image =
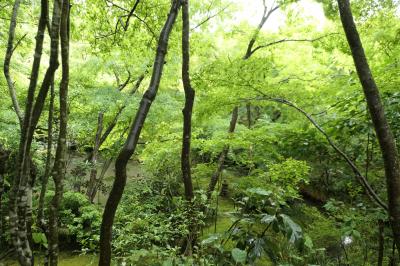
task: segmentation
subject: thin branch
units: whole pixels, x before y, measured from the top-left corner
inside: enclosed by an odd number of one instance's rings
[[[25,38],[27,35],[27,33],[25,33],[17,42],[12,50],[12,55],[14,53],[17,48]]]
[[[140,1],[141,0],[137,0],[131,10],[129,10],[109,0],[105,0],[105,1],[108,6],[115,7],[127,13],[129,14],[127,14],[118,16],[114,29],[112,32],[105,34],[100,34],[94,37],[97,39],[104,38],[106,38],[112,36],[114,36],[114,44],[116,41],[116,36],[119,30],[120,24],[125,31],[127,31],[131,17],[134,17],[141,21],[149,30],[154,37],[156,35],[155,34],[150,27],[144,20],[139,17],[134,13],[136,10]],[[121,18],[125,18],[126,16],[126,19],[124,23]]]
[[[219,10],[215,13],[208,16],[199,23],[194,27],[190,29],[192,31],[200,27],[204,24],[207,23],[207,22],[215,17],[216,17],[226,10],[227,8],[231,6],[231,4],[230,4],[226,5],[226,6]]]
[[[10,72],[10,64],[13,53],[22,40],[26,35],[26,34],[19,40],[15,46],[14,45],[15,32],[17,21],[16,23],[19,8],[21,0],[16,0],[13,6],[13,8],[10,25],[9,30],[8,40],[6,53],[4,61],[4,68],[3,70],[7,83],[13,106],[15,112],[18,118],[21,128],[23,124],[23,116],[19,104],[14,83],[11,77]]]
[[[124,29],[126,31],[129,25],[130,18],[131,18],[135,11],[140,1],[141,0],[136,0],[136,1],[132,9],[131,9],[125,22]]]
[[[121,5],[116,4],[113,2],[109,0],[105,0],[106,4],[110,4],[111,7],[115,7],[126,12],[130,12],[129,10],[125,8],[120,6]]]
[[[131,79],[131,74],[129,70],[126,72],[128,72],[128,76],[125,82],[121,84],[118,84],[118,90],[121,91],[125,88],[130,81]]]
[[[264,93],[259,90],[254,88],[255,90],[263,96],[261,99],[275,102],[279,103],[284,104],[295,109],[305,116],[315,127],[319,131],[323,134],[330,145],[347,163],[353,171],[359,183],[363,186],[367,193],[374,202],[381,207],[386,211],[389,210],[387,206],[383,201],[376,193],[370,185],[367,180],[351,159],[336,145],[330,137],[318,123],[305,111],[293,103],[287,100],[282,98],[278,98],[270,97]]]
[[[249,42],[244,58],[245,60],[249,58],[252,54],[253,47],[257,39],[260,32],[264,25],[271,15],[274,12],[280,8],[280,5],[273,7],[269,10],[264,1],[263,3],[264,5],[264,10],[262,18],[258,26]]]
[[[143,19],[137,15],[135,14],[132,15],[132,16],[138,19],[141,23],[145,25],[147,29],[151,34],[153,38],[157,38],[157,35],[156,34],[147,22]]]
[[[257,50],[268,47],[278,44],[286,42],[315,42],[332,35],[336,35],[340,33],[329,33],[331,34],[324,35],[317,38],[311,39],[288,39],[286,38],[268,43],[267,44],[258,46],[250,51],[250,53],[251,55],[255,53]]]

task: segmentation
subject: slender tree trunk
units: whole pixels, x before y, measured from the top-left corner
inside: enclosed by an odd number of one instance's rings
[[[42,178],[40,195],[39,198],[38,208],[37,223],[41,229],[43,233],[47,234],[46,223],[44,217],[44,206],[45,196],[47,189],[48,180],[50,175],[51,169],[52,154],[53,136],[53,127],[54,105],[54,100],[55,96],[54,87],[54,81],[52,81],[50,92],[50,98],[48,118],[48,129],[47,140],[48,138],[47,147],[46,164],[45,168],[45,172]]]
[[[100,141],[100,147],[106,140],[112,131],[115,127],[118,121],[120,116],[127,105],[127,103],[122,106],[119,109],[116,114],[115,114],[113,119],[104,132],[101,136]],[[143,74],[139,76],[134,86],[129,93],[129,96],[133,96],[140,86],[145,77],[146,72],[147,74],[147,69]],[[93,155],[93,150],[88,156],[85,161],[91,161],[91,159]]]
[[[245,55],[243,56],[243,60],[246,60],[250,58],[254,52],[253,48],[255,44],[259,34],[264,25],[271,15],[274,12],[279,9],[279,5],[275,6],[271,6],[269,9],[265,4],[264,0],[264,8],[263,15],[260,22],[252,36],[248,44]],[[228,144],[220,154],[218,159],[217,168],[213,174],[210,180],[207,193],[207,198],[210,199],[213,192],[223,169],[224,163],[230,148]],[[231,114],[231,120],[230,124],[229,133],[233,133],[238,119],[238,105],[233,110]]]
[[[64,0],[59,2],[62,3],[62,10],[60,31],[61,45],[62,77],[59,93],[60,108],[59,117],[59,133],[54,166],[52,175],[55,185],[55,194],[51,202],[49,224],[49,261],[51,266],[58,264],[58,224],[59,208],[63,193],[63,182],[65,175],[67,156],[67,147],[66,143],[67,135],[68,105],[69,68],[69,28],[70,22],[69,13],[70,5],[69,0]]]
[[[247,119],[248,126],[247,124],[248,129],[250,129],[252,125],[251,116],[251,104],[249,101],[246,105],[246,109]]]
[[[385,173],[387,184],[389,214],[389,218],[393,231],[393,235],[397,248],[400,254],[400,169],[399,156],[397,151],[396,144],[390,126],[387,121],[383,105],[381,100],[379,91],[372,74],[363,48],[361,40],[356,27],[351,10],[349,0],[338,0],[340,16],[342,23],[352,54],[354,62],[364,93],[369,111],[375,130],[381,150],[385,168]]]
[[[101,111],[98,116],[98,121],[96,134],[95,139],[95,143],[91,158],[91,164],[92,168],[90,172],[90,176],[89,183],[87,189],[87,196],[89,199],[92,203],[95,196],[95,191],[96,193],[95,187],[97,183],[96,181],[97,173],[97,169],[96,165],[98,152],[100,147],[100,140],[103,128],[103,114]]]
[[[378,240],[379,245],[378,252],[378,261],[377,265],[380,266],[384,265],[383,264],[384,252],[384,222],[383,220],[379,220],[378,223],[378,236],[379,242]]]
[[[185,189],[185,196],[188,201],[191,201],[193,197],[193,188],[191,174],[190,149],[191,145],[191,127],[193,106],[194,104],[195,92],[191,85],[189,70],[190,62],[190,53],[189,34],[190,30],[189,21],[189,6],[188,0],[183,0],[182,9],[182,77],[183,85],[185,93],[185,105],[182,111],[183,115],[183,133],[182,142],[181,163],[181,167],[183,178],[184,185]]]
[[[95,152],[97,153],[101,146],[107,139],[116,125],[123,111],[127,106],[127,102],[122,106],[121,106],[110,123],[105,130],[104,133],[100,132],[100,136],[98,146],[96,149],[97,143],[97,133],[95,140],[95,145],[92,150],[85,159],[84,162],[91,162],[93,165],[93,157]],[[96,180],[97,170],[95,173],[93,168],[90,173],[90,180],[94,179],[94,182],[89,181],[87,195],[92,202],[97,192],[97,188],[101,180]],[[145,77],[145,75],[148,71],[147,70],[139,76],[135,84],[129,93],[129,96],[133,96],[140,86]],[[120,85],[118,89],[121,91],[125,87],[128,82],[130,78],[123,84],[125,85]],[[84,176],[86,175],[86,171],[84,169],[82,175]],[[89,193],[89,187],[90,189],[90,196]],[[122,89],[121,86],[125,86]]]
[[[207,192],[207,198],[210,199],[213,192],[218,181],[220,175],[223,169],[223,164],[224,166],[225,159],[229,151],[229,145],[226,145],[220,155],[218,160],[217,167],[216,171],[213,174],[210,181]],[[232,112],[232,114],[229,128],[228,133],[230,134],[234,133],[238,118],[238,107],[235,107]]]
[[[252,125],[251,105],[251,102],[249,102],[246,104],[247,122],[248,123],[247,125],[248,129],[251,129]],[[248,152],[248,156],[249,160],[251,163],[249,166],[249,174],[252,171],[253,167],[253,161],[252,163],[253,158],[253,144],[250,144],[249,147]]]
[[[6,79],[13,105],[13,107],[18,117],[20,126],[22,126],[23,122],[23,117],[19,105],[13,80],[10,75],[10,66],[11,58],[15,48],[14,45],[15,34],[16,22],[19,8],[21,0],[15,0],[12,13],[10,25],[9,29],[9,33],[7,49],[6,54],[4,61],[4,74]]]
[[[121,106],[110,123],[105,130],[100,136],[98,147],[96,150],[97,139],[95,140],[95,145],[92,150],[85,159],[84,162],[92,162],[94,155],[95,151],[97,153],[102,144],[105,142],[115,127],[123,111],[127,106],[127,102],[122,106]],[[89,198],[92,202],[97,192],[97,187],[101,181],[101,180],[96,181],[97,170],[96,172],[92,169],[90,173],[90,178],[95,180],[91,185],[89,181],[88,189],[91,186],[90,193],[91,197],[87,194]],[[135,84],[129,93],[129,96],[133,96],[140,86],[145,77],[145,75],[148,71],[147,70],[139,76]],[[130,78],[129,77],[123,85],[119,85],[118,90],[121,91],[127,84]],[[82,175],[84,176],[86,175],[86,171],[84,169]],[[79,169],[79,167],[76,168]],[[89,192],[89,190],[86,191]],[[96,137],[97,138],[97,134]]]
[[[3,212],[2,198],[4,191],[4,176],[6,172],[6,164],[10,153],[6,150],[5,151],[0,143],[0,247],[5,247],[6,245],[7,244],[3,243],[4,229],[3,223],[4,215],[3,216],[4,210]]]
[[[107,201],[105,207],[102,220],[100,239],[100,256],[99,265],[104,266],[109,266],[111,262],[111,250],[112,228],[116,210],[121,199],[127,179],[126,166],[130,158],[134,152],[144,123],[152,103],[156,96],[161,78],[168,46],[169,37],[179,11],[180,5],[180,0],[173,0],[171,4],[171,8],[159,38],[156,56],[154,63],[152,76],[149,87],[143,96],[140,105],[124,146],[117,157],[115,165],[116,173],[115,179]]]
[[[21,265],[33,265],[33,257],[29,242],[26,217],[29,212],[29,202],[28,198],[31,194],[28,180],[29,176],[30,148],[29,130],[31,123],[31,115],[34,102],[35,90],[37,83],[43,46],[44,33],[46,26],[48,15],[48,0],[41,0],[41,11],[36,38],[36,44],[34,58],[30,78],[26,103],[25,112],[21,129],[19,153],[16,163],[17,167],[13,182],[9,199],[10,225],[10,232],[13,245],[17,253],[18,260]]]
[[[192,211],[193,213],[193,206],[192,202],[193,196],[193,187],[191,173],[191,159],[190,152],[191,148],[192,114],[195,96],[195,92],[191,85],[190,76],[190,32],[189,9],[189,0],[183,0],[182,3],[182,78],[185,95],[185,105],[182,111],[183,115],[183,133],[182,140],[181,163],[181,167],[185,192],[185,197],[188,202],[188,213],[187,222],[188,220],[189,233],[187,237],[186,246],[184,254],[188,256],[192,255],[193,250],[197,237],[197,229],[196,222],[193,218]]]
[[[118,111],[115,115],[113,120],[112,121],[108,126],[101,137],[100,142],[100,146],[103,144],[110,134],[116,125],[118,121],[120,116],[125,108],[126,108],[127,104],[124,104]],[[147,73],[147,69],[143,74],[139,76],[134,86],[129,93],[129,96],[133,96],[139,88],[141,84],[145,77],[145,73]]]

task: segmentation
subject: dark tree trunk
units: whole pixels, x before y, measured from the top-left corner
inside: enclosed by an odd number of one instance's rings
[[[49,253],[49,261],[51,266],[58,264],[58,224],[59,208],[63,193],[63,181],[65,176],[67,157],[66,155],[67,151],[67,147],[66,143],[67,135],[68,105],[69,68],[69,28],[70,22],[69,13],[70,5],[69,0],[64,0],[59,2],[63,6],[56,6],[53,8],[62,8],[61,15],[61,24],[59,33],[61,41],[62,80],[61,80],[59,94],[60,107],[59,118],[59,133],[52,177],[55,185],[55,194],[51,202],[49,222],[49,237],[48,241]]]
[[[168,42],[170,34],[178,14],[180,6],[180,0],[173,0],[171,4],[171,8],[159,38],[156,56],[154,63],[152,76],[149,87],[143,96],[140,105],[126,141],[116,160],[115,166],[116,174],[114,182],[107,201],[105,207],[102,220],[100,239],[100,256],[99,265],[104,266],[109,266],[111,262],[111,250],[112,228],[116,210],[121,199],[127,179],[126,166],[130,158],[133,154],[137,145],[142,128],[152,103],[156,96],[160,82],[165,61],[165,57],[168,49]]]
[[[184,254],[188,256],[192,255],[193,250],[197,237],[197,227],[192,215],[193,209],[192,203],[193,195],[193,187],[191,173],[191,158],[190,154],[191,144],[191,129],[193,105],[194,105],[195,92],[191,85],[190,76],[190,41],[189,4],[189,0],[183,0],[182,3],[182,78],[185,95],[185,105],[182,111],[183,115],[183,133],[182,140],[181,163],[181,167],[185,192],[185,197],[188,202],[188,213],[187,222],[189,230],[189,233],[187,237]]]
[[[103,134],[102,131],[103,131],[102,127],[99,133],[99,127],[98,127],[95,139],[95,144],[92,150],[86,158],[84,162],[90,162],[93,166],[93,160],[97,161],[97,154],[101,146],[107,139],[117,124],[120,116],[127,105],[126,102],[122,107],[121,106],[115,115],[113,119],[107,127]],[[96,180],[97,172],[93,167],[90,173],[90,178],[87,191],[87,196],[92,203],[97,192],[98,186],[102,180]],[[140,86],[147,72],[147,69],[143,74],[139,76],[134,86],[129,93],[129,96],[133,96]],[[120,89],[122,85],[117,89],[121,91],[124,88]],[[86,176],[86,171],[83,171],[83,175]],[[123,86],[126,86],[128,79]]]
[[[50,100],[48,114],[48,119],[47,150],[46,159],[45,172],[42,178],[41,183],[41,189],[39,198],[38,209],[37,222],[44,234],[47,230],[46,225],[44,218],[44,206],[45,194],[47,190],[47,185],[51,170],[52,153],[53,137],[53,127],[54,105],[54,100],[55,96],[54,87],[54,81],[52,81],[50,92]]]
[[[207,192],[207,198],[210,199],[213,192],[218,181],[220,175],[223,169],[223,164],[224,166],[225,159],[229,151],[229,145],[226,145],[221,153],[219,157],[216,171],[213,174],[210,181]],[[234,133],[238,118],[238,107],[235,107],[232,112],[232,114],[229,128],[228,133],[230,134]]]
[[[2,196],[4,192],[4,176],[6,172],[6,165],[10,152],[4,149],[0,143],[0,247],[5,247],[6,245],[3,241],[4,232],[3,221],[4,218],[3,213]]]
[[[99,147],[104,143],[110,134],[117,124],[118,121],[120,116],[125,108],[126,108],[127,104],[124,104],[124,105],[120,107],[110,124],[107,127],[103,134],[101,135]],[[147,72],[147,69],[143,74],[139,76],[134,86],[130,92],[129,91],[129,96],[131,96],[135,94],[135,93],[139,88]],[[91,161],[93,155],[93,151],[87,156],[86,161]]]
[[[182,77],[183,85],[185,93],[185,105],[182,111],[183,115],[183,133],[182,142],[181,163],[181,167],[183,178],[184,185],[185,189],[185,196],[188,201],[191,201],[193,197],[193,188],[191,174],[190,148],[191,146],[191,127],[193,106],[194,104],[195,92],[191,85],[189,70],[190,62],[190,53],[189,34],[190,30],[189,23],[189,15],[188,0],[184,0],[182,6]]]
[[[91,158],[91,166],[92,168],[90,172],[90,177],[89,182],[87,188],[87,192],[86,194],[90,201],[92,203],[96,193],[96,189],[95,188],[97,183],[96,181],[97,173],[97,169],[96,165],[98,152],[100,147],[100,140],[103,128],[103,114],[101,111],[98,116],[98,121],[96,134],[95,139],[95,143]]]
[[[247,125],[248,129],[250,129],[252,125],[251,116],[251,104],[249,101],[246,105],[247,121]]]
[[[31,188],[29,183],[30,173],[29,169],[30,157],[30,149],[33,133],[30,135],[32,108],[33,110],[35,91],[37,83],[43,47],[44,34],[48,17],[48,0],[41,0],[41,11],[36,38],[36,44],[28,91],[28,95],[26,100],[25,113],[21,130],[19,152],[16,165],[16,171],[13,182],[9,199],[10,225],[10,232],[13,245],[17,253],[18,260],[21,265],[33,265],[33,256],[29,241],[28,231],[28,227],[30,223],[27,218],[31,212],[30,208],[31,200]]]
[[[393,232],[393,236],[398,250],[400,254],[400,163],[395,141],[389,125],[386,118],[384,108],[381,100],[379,91],[372,74],[363,48],[361,40],[356,27],[348,0],[338,0],[340,16],[342,23],[352,54],[354,62],[365,96],[370,114],[380,146],[384,163],[387,186],[388,197],[389,217]]]
[[[383,264],[384,252],[384,221],[380,220],[378,222],[378,236],[379,242],[378,240],[379,245],[378,250],[378,261],[377,265],[380,266],[384,265]]]
[[[100,147],[108,137],[116,125],[123,110],[126,108],[127,104],[124,104],[117,112],[112,121],[108,126],[101,137],[100,142]],[[129,96],[133,96],[139,88],[143,80],[144,80],[146,71],[144,74],[140,75],[137,80],[134,87],[132,89],[129,93]]]

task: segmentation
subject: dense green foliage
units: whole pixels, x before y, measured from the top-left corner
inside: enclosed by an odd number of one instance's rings
[[[182,110],[184,103],[184,94],[181,82],[181,23],[177,22],[172,32],[163,76],[158,94],[144,126],[137,149],[128,166],[128,183],[118,209],[113,229],[113,259],[117,264],[144,265],[377,265],[379,242],[383,237],[383,265],[396,265],[400,260],[395,251],[387,214],[371,201],[347,164],[331,147],[324,136],[300,113],[293,108],[270,100],[276,98],[290,100],[310,114],[332,139],[362,171],[377,194],[386,201],[387,197],[382,157],[346,40],[338,17],[336,1],[306,1],[322,18],[317,18],[307,11],[302,1],[277,1],[282,5],[258,36],[256,47],[282,40],[286,41],[260,48],[248,60],[242,60],[249,42],[253,35],[257,18],[236,21],[246,7],[245,1],[225,0],[192,0],[190,4],[191,18],[191,78],[196,94],[192,126],[192,176],[196,193],[192,204],[184,199],[181,168]],[[167,0],[141,1],[125,30],[127,13],[136,1],[112,1],[88,0],[73,2],[71,13],[71,44],[68,137],[69,155],[65,188],[59,219],[61,248],[78,250],[83,253],[98,253],[102,210],[114,177],[114,161],[124,142],[130,125],[145,89],[148,85],[158,36],[171,1]],[[396,139],[400,143],[400,62],[400,5],[395,1],[372,1],[356,0],[351,2],[365,50],[383,99],[388,119]],[[10,151],[1,202],[0,256],[10,249],[7,207],[20,131],[5,79],[0,76],[0,147]],[[11,69],[20,105],[24,106],[35,41],[34,37],[40,0],[22,0],[15,40],[21,40],[13,55]],[[48,102],[35,132],[32,155],[38,180],[44,176],[46,156]],[[100,148],[100,158],[93,164],[84,161],[94,146],[99,111],[104,113],[103,126],[107,127],[121,110],[116,125]],[[2,0],[0,4],[0,55],[5,54],[12,0]],[[208,202],[205,192],[210,179],[217,167],[219,155],[228,144],[229,150],[216,190]],[[93,169],[105,173],[93,204],[85,195],[88,173]],[[34,218],[33,231],[36,252],[41,253],[47,246],[47,239]],[[193,256],[183,257],[186,236],[194,227],[197,232]],[[239,105],[239,118],[235,133],[227,134],[232,109]],[[33,191],[33,212],[36,216],[40,185],[37,181]],[[54,193],[54,186],[50,181],[47,193],[46,215],[50,198]],[[142,74],[144,78],[134,95],[129,94]],[[49,38],[46,34],[44,58],[48,57]],[[128,79],[127,86],[122,90],[117,89]],[[278,26],[270,24],[278,21],[277,16],[283,20]],[[226,184],[227,194],[219,195]],[[269,7],[275,1],[265,1]],[[59,112],[57,99],[55,113]],[[57,127],[53,139],[57,140]]]

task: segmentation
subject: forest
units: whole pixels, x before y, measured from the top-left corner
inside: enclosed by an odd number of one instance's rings
[[[194,265],[367,266],[400,265],[400,63],[400,1],[396,0],[0,0],[0,266],[23,265],[100,266],[152,265],[157,266]]]

